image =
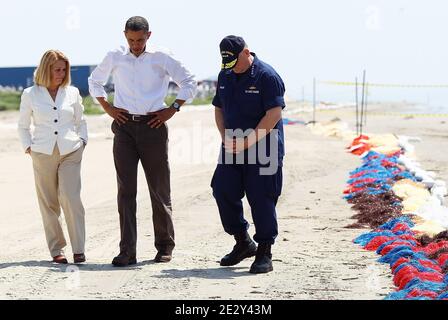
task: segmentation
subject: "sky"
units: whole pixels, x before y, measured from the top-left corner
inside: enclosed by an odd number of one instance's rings
[[[276,0],[240,1],[234,0],[219,1],[194,0],[184,1],[178,0],[164,1],[42,0],[38,1],[20,0],[10,1],[0,0],[0,67],[36,65],[44,51],[51,49],[60,49],[69,57],[73,65],[98,64],[108,51],[126,43],[123,32],[125,22],[130,16],[139,15],[146,17],[149,21],[152,32],[151,42],[168,48],[200,79],[216,76],[220,68],[219,42],[225,35],[234,34],[244,37],[249,46],[260,58],[274,67],[285,81],[288,97],[311,100],[313,78],[317,79],[317,94],[319,100],[353,100],[355,90],[350,87],[340,87],[321,84],[323,80],[352,81],[366,70],[367,81],[373,83],[416,84],[448,84],[447,68],[448,44],[446,37],[448,26],[448,2],[441,0]],[[422,103],[448,105],[448,89],[372,89],[368,96],[372,100],[414,100]]]

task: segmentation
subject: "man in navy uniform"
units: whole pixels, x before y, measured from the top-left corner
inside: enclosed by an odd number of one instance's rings
[[[219,43],[222,59],[222,69],[219,75],[217,89],[213,102],[215,109],[215,121],[221,135],[222,143],[220,159],[212,179],[211,186],[217,203],[222,224],[227,233],[234,236],[236,244],[231,252],[223,257],[220,266],[232,266],[249,257],[256,256],[250,269],[250,273],[266,273],[273,270],[271,248],[278,233],[277,217],[275,208],[282,189],[282,165],[284,153],[284,137],[281,111],[285,107],[284,96],[285,88],[282,80],[275,70],[250,51],[243,38],[236,36],[227,36]],[[249,223],[244,219],[242,199],[245,194],[250,206],[255,229],[254,239],[258,244],[258,248],[248,233]]]

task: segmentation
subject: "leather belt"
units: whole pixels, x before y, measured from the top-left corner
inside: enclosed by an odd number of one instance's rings
[[[140,115],[124,113],[124,114],[127,118],[129,121],[138,122],[147,122],[151,120],[151,119],[155,117],[155,115]]]

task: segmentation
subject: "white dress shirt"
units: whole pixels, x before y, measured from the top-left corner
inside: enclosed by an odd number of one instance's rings
[[[59,88],[54,102],[46,87],[36,85],[24,90],[21,98],[20,113],[18,124],[18,130],[22,145],[25,151],[30,146],[32,151],[52,155],[56,142],[59,149],[60,154],[63,155],[76,151],[83,143],[87,143],[88,138],[86,122],[83,115],[84,106],[82,104],[82,99],[77,88],[70,86]],[[30,128],[33,119],[34,131]]]
[[[94,97],[107,97],[104,86],[112,74],[115,92],[114,95],[114,106],[125,109],[132,114],[144,115],[148,112],[158,111],[166,107],[164,101],[167,94],[170,77],[181,88],[176,99],[185,100],[194,98],[197,88],[197,83],[194,76],[184,67],[182,63],[174,58],[172,54],[165,49],[157,48],[148,48],[138,57],[131,53],[129,47],[120,46],[120,48],[109,52],[101,63],[95,68],[88,80],[90,94]]]

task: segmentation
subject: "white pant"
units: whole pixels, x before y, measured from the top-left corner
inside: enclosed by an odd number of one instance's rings
[[[80,174],[81,162],[84,146],[69,154],[61,156],[56,144],[52,155],[31,151],[31,155],[33,163],[35,182],[39,205],[42,216],[48,247],[52,257],[63,254],[66,242],[62,228],[60,216],[62,206],[67,224],[71,246],[74,254],[84,253],[85,245],[85,211],[80,197],[81,185],[81,178]]]

